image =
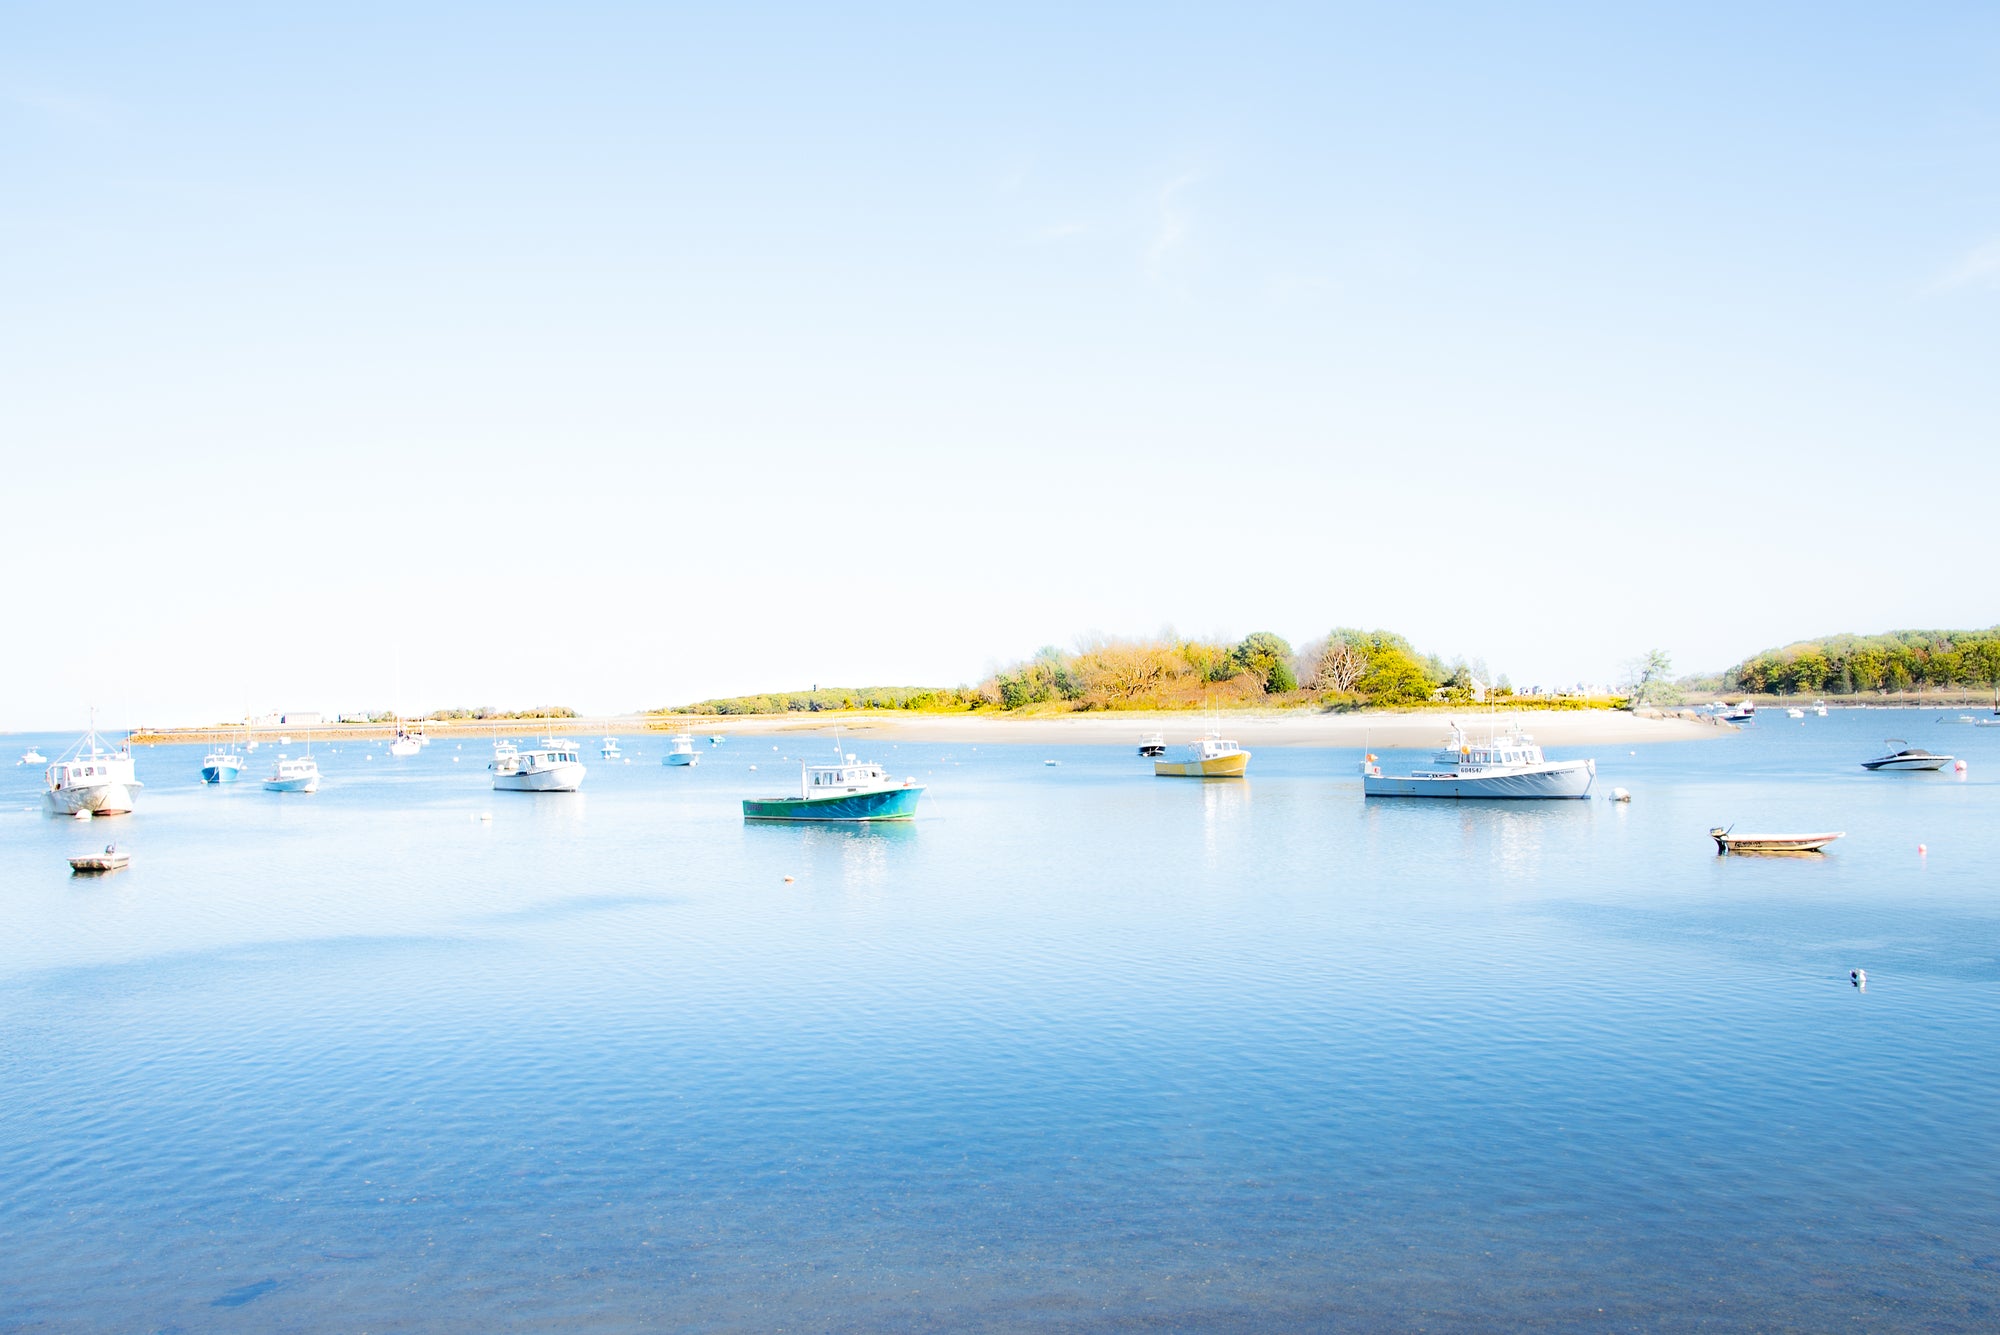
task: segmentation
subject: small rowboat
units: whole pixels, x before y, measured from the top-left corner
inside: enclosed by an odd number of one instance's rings
[[[120,850],[115,843],[108,844],[102,854],[90,854],[69,859],[73,874],[89,874],[104,873],[122,869],[130,865],[130,855]]]
[[[1844,832],[1782,835],[1774,834],[1733,834],[1733,828],[1714,827],[1708,833],[1717,842],[1719,854],[1738,853],[1821,853],[1832,842],[1844,836]]]

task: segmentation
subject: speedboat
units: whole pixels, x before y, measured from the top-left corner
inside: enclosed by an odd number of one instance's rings
[[[1716,842],[1719,854],[1742,853],[1774,854],[1795,853],[1820,853],[1832,842],[1844,836],[1844,832],[1797,834],[1733,834],[1733,827],[1713,827],[1709,833]]]
[[[1721,718],[1728,722],[1744,722],[1753,721],[1756,713],[1756,705],[1747,698],[1735,706],[1725,708]]]
[[[1153,732],[1142,735],[1138,745],[1138,755],[1147,758],[1159,758],[1165,754],[1166,746],[1163,733]]]
[[[579,789],[586,772],[575,743],[567,739],[545,738],[538,747],[523,751],[506,742],[497,743],[495,760],[488,765],[493,774],[492,786],[495,790],[533,792],[574,792]]]
[[[1863,768],[1872,771],[1892,770],[1911,771],[1937,771],[1952,763],[1955,758],[1949,755],[1937,755],[1919,747],[1911,747],[1902,739],[1886,739],[1885,746],[1891,749],[1883,755],[1861,763]]]
[[[315,759],[310,754],[297,758],[290,758],[280,754],[271,774],[264,782],[265,791],[285,793],[315,793],[322,779]]]
[[[1252,753],[1243,749],[1236,741],[1222,738],[1215,730],[1184,747],[1180,760],[1169,760],[1163,754],[1154,758],[1155,777],[1244,777]]]
[[[603,759],[620,759],[622,755],[619,739],[614,736],[607,736],[602,739],[600,755]]]
[[[1430,768],[1414,770],[1408,776],[1385,776],[1374,754],[1365,753],[1361,764],[1365,797],[1426,797],[1491,799],[1578,799],[1587,797],[1595,774],[1594,759],[1550,761],[1531,737],[1516,730],[1476,744],[1454,722],[1447,745],[1435,754]]]
[[[687,734],[677,734],[669,739],[669,748],[662,761],[663,765],[674,766],[692,766],[699,763],[700,755],[695,749],[692,736]]]
[[[926,787],[910,777],[898,782],[878,764],[860,762],[849,752],[836,765],[818,766],[802,763],[800,794],[742,800],[744,820],[872,822],[910,820]]]
[[[113,752],[102,745],[93,725],[88,733],[46,770],[46,802],[53,813],[72,817],[83,811],[95,816],[127,814],[133,810],[137,790],[143,786],[136,778],[135,763],[127,745]]]
[[[203,760],[200,773],[202,782],[211,784],[232,782],[236,781],[244,764],[244,757],[231,746],[225,746],[209,753]]]
[[[47,764],[46,757],[32,746],[19,758],[18,764],[26,765]]]

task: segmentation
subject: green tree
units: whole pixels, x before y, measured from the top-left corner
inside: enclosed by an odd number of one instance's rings
[[[1296,690],[1297,683],[1290,664],[1292,650],[1289,643],[1274,633],[1262,631],[1250,634],[1232,651],[1232,657],[1240,668],[1253,674],[1261,680],[1266,694]]]

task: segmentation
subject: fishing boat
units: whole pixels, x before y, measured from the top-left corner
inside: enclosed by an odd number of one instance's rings
[[[103,746],[92,722],[91,730],[46,770],[46,801],[53,814],[72,816],[84,811],[94,816],[129,814],[133,809],[137,790],[143,786],[136,778],[135,764],[127,744],[114,751]]]
[[[73,874],[98,874],[120,870],[130,865],[130,855],[113,843],[107,844],[102,853],[82,855],[68,859]]]
[[[622,758],[622,752],[620,748],[620,739],[614,736],[607,736],[602,739],[600,750],[601,758],[609,760]]]
[[[1844,832],[1834,832],[1807,834],[1733,834],[1733,827],[1713,827],[1709,833],[1717,844],[1719,854],[1821,853],[1832,842],[1844,836]]]
[[[284,793],[316,793],[322,777],[316,761],[309,753],[296,759],[280,754],[269,777],[264,782],[265,791]]]
[[[47,763],[47,758],[36,748],[32,746],[24,752],[17,763],[21,765],[38,765]]]
[[[1884,741],[1889,752],[1875,758],[1861,762],[1863,768],[1872,771],[1937,771],[1952,763],[1954,758],[1949,755],[1937,755],[1919,747],[1911,747],[1902,739],[1891,738]]]
[[[244,766],[244,757],[228,743],[204,756],[200,772],[202,782],[209,784],[235,782]]]
[[[1138,756],[1148,758],[1158,758],[1164,756],[1166,748],[1163,732],[1153,732],[1142,735],[1138,745]]]
[[[871,822],[911,820],[926,786],[909,777],[898,782],[878,764],[858,762],[853,753],[846,753],[834,765],[801,764],[800,794],[742,800],[744,820]]]
[[[1155,777],[1197,777],[1201,778],[1244,777],[1252,754],[1233,740],[1223,738],[1214,730],[1207,735],[1188,744],[1178,759],[1169,759],[1163,754],[1154,758]]]
[[[495,790],[533,792],[574,792],[579,789],[586,772],[575,743],[567,739],[545,738],[538,747],[523,751],[506,742],[496,743],[495,758],[488,767],[493,773],[492,786]]]
[[[692,736],[688,734],[676,734],[669,739],[668,750],[663,758],[662,765],[673,766],[692,766],[699,763],[700,755],[695,749]]]
[[[1484,799],[1579,799],[1587,797],[1595,774],[1594,759],[1551,761],[1529,735],[1513,730],[1480,743],[1470,740],[1463,729],[1453,722],[1446,746],[1433,755],[1431,766],[1402,776],[1384,776],[1376,756],[1366,752],[1361,765],[1365,797],[1424,797]]]

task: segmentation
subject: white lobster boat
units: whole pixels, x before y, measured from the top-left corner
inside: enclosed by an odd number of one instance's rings
[[[688,734],[677,734],[670,738],[668,750],[663,758],[663,765],[672,766],[696,766],[700,760],[700,753],[696,751],[692,736]]]
[[[502,791],[541,792],[573,792],[579,789],[586,772],[575,743],[567,739],[545,738],[538,747],[523,751],[504,741],[495,744],[495,760],[488,765],[493,774],[492,788]]]
[[[129,814],[134,808],[136,791],[143,786],[136,778],[135,763],[127,745],[114,752],[103,747],[93,726],[73,748],[48,767],[46,801],[52,813],[73,817],[83,811],[95,816]]]
[[[290,758],[280,754],[270,776],[266,778],[263,785],[266,791],[285,793],[315,793],[320,783],[321,776],[317,763],[310,754],[297,758]]]
[[[1528,735],[1515,731],[1475,743],[1454,723],[1447,746],[1435,754],[1431,767],[1402,776],[1384,776],[1374,754],[1365,753],[1361,764],[1365,797],[1423,797],[1483,799],[1578,799],[1587,797],[1595,774],[1594,759],[1550,761]]]

